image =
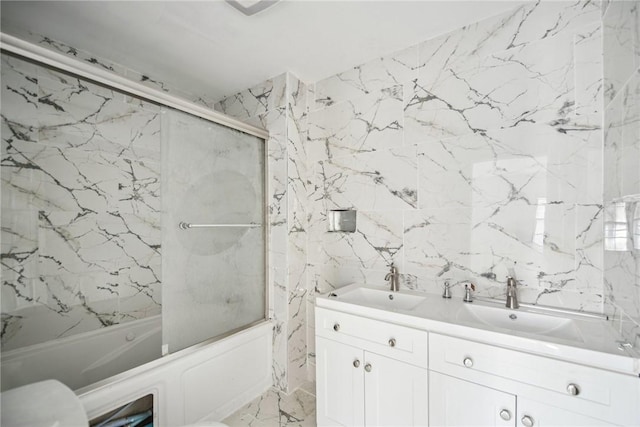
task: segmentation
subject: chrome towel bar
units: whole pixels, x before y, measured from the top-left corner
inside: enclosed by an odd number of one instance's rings
[[[180,222],[178,225],[180,229],[186,230],[192,228],[227,228],[231,227],[242,228],[254,228],[261,227],[261,224],[255,224],[251,223],[245,224],[193,224],[184,222]]]

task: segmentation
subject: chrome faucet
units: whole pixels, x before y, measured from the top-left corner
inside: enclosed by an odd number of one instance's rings
[[[398,273],[397,269],[393,263],[390,266],[390,272],[385,276],[385,280],[390,282],[390,289],[393,293],[399,290],[399,282]]]
[[[506,307],[512,309],[518,309],[519,305],[518,301],[517,294],[516,282],[514,278],[510,276],[507,276],[507,286],[506,303]]]

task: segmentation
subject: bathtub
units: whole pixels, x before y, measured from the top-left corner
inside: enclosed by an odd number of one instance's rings
[[[160,350],[162,342],[161,315],[88,332],[57,340],[34,345],[2,353],[1,374],[2,390],[8,389],[47,379],[57,379],[72,389],[78,389],[157,359],[161,356]]]
[[[155,317],[112,327],[105,329],[11,351],[2,355],[2,388],[7,389],[49,378],[57,378],[77,392],[90,419],[110,411],[138,398],[153,394],[154,426],[175,426],[209,420],[221,420],[272,386],[271,368],[273,327],[269,321],[264,321],[223,338],[199,344],[160,358],[161,340],[160,315]]]

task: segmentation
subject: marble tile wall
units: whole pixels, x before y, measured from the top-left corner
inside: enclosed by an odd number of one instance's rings
[[[604,271],[607,311],[615,316],[626,339],[636,347],[640,346],[640,5],[633,1],[610,1],[603,7],[604,93],[604,199],[605,206],[604,241]]]
[[[391,261],[399,267],[405,287],[439,293],[445,280],[454,284],[453,296],[462,296],[461,283],[472,280],[480,296],[503,297],[506,275],[513,271],[520,283],[522,301],[599,312],[603,311],[602,260],[603,207],[602,202],[602,35],[600,2],[540,2],[519,7],[505,14],[467,26],[315,83],[309,115],[308,159],[311,181],[308,243],[309,287],[321,293],[358,280],[380,285]],[[327,233],[326,211],[338,208],[358,209],[356,234]],[[314,351],[309,340],[310,358]]]
[[[160,120],[158,107],[84,81],[2,54],[2,65],[2,347],[4,351],[136,319],[159,314],[161,301],[160,208]]]
[[[261,126],[269,131],[268,176],[270,236],[269,245],[269,260],[271,307],[270,314],[275,323],[274,334],[273,375],[275,387],[284,391],[293,391],[307,379],[307,280],[306,261],[308,201],[308,176],[306,155],[307,113],[307,86],[294,76],[286,73],[242,92],[226,98],[215,105],[216,110],[241,120]]]

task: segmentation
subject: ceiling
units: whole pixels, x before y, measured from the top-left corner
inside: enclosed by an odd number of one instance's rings
[[[314,82],[360,64],[470,23],[515,7],[520,1],[346,1],[283,0],[268,9],[253,16],[246,16],[222,1],[10,1],[3,0],[1,4],[1,31],[34,41],[34,34],[43,35],[146,74],[169,85],[200,96],[217,100],[287,71],[291,72],[306,82]]]

